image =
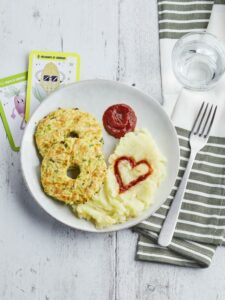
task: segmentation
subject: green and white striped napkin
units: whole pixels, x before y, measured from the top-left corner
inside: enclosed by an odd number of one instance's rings
[[[225,92],[223,88],[225,81],[225,76],[213,91],[197,93],[182,89],[173,74],[171,60],[171,53],[176,40],[187,33],[206,29],[210,19],[209,30],[222,39],[225,35],[225,4],[225,0],[210,1],[182,0],[178,1],[174,0],[159,0],[158,4],[159,12],[159,27],[161,62],[162,84],[165,110],[169,113],[176,128],[179,139],[181,160],[178,176],[174,187],[165,203],[149,218],[136,226],[134,230],[140,232],[137,246],[136,259],[191,267],[206,267],[210,265],[213,256],[218,245],[225,244],[224,234],[225,230],[225,115]],[[173,240],[168,248],[160,247],[157,243],[158,234],[180,182],[187,164],[190,152],[188,137],[197,113],[203,100],[218,103],[217,121],[207,144],[197,155],[189,178]],[[210,17],[213,8],[212,19]]]

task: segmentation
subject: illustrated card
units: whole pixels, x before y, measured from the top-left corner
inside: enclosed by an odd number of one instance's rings
[[[25,116],[26,94],[27,72],[23,72],[15,75],[0,79],[0,114],[11,148],[15,151],[19,151],[19,147],[21,142],[21,140],[25,126],[25,122],[24,118]]]
[[[52,52],[40,51],[32,51],[29,57],[28,80],[27,88],[25,120],[27,121],[29,117],[42,101],[50,94],[54,91],[61,87],[79,80],[80,74],[80,56],[75,53]]]

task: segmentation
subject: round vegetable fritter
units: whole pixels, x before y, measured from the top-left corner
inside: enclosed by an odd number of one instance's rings
[[[83,112],[78,109],[68,108],[70,109],[59,109],[56,111],[50,113],[46,116],[38,123],[35,134],[35,138],[37,147],[43,158],[51,147],[55,143],[63,141],[69,137],[76,139],[77,138],[83,138],[99,142],[102,138],[102,132],[101,127],[96,119],[90,114],[86,112]]]
[[[98,142],[91,142],[86,139],[80,139],[68,138],[63,141],[52,145],[51,150],[44,156],[41,167],[41,181],[44,191],[50,196],[67,204],[83,203],[92,198],[95,193],[99,191],[106,175],[106,164],[102,152],[102,143]],[[68,171],[74,168],[80,171],[76,178],[69,177]]]

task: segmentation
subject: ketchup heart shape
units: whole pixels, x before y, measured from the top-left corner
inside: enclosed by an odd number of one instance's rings
[[[150,164],[145,160],[141,160],[137,162],[131,157],[122,156],[117,159],[114,165],[114,171],[117,182],[119,186],[119,193],[122,193],[126,191],[133,186],[144,180],[149,176],[152,174],[153,170]],[[119,164],[123,161],[127,161],[131,165],[132,169],[139,165],[144,164],[148,167],[148,171],[144,174],[139,176],[138,177],[127,184],[124,184],[119,170]]]

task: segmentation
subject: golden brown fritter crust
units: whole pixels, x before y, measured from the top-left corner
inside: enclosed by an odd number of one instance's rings
[[[50,196],[67,204],[83,203],[92,198],[95,193],[98,192],[104,180],[106,173],[106,164],[102,152],[102,143],[98,142],[91,142],[86,139],[80,139],[68,138],[63,141],[55,144],[51,146],[51,150],[44,156],[41,167],[41,181],[44,191]],[[67,176],[67,169],[78,165],[80,169],[80,173],[76,179],[73,179]]]
[[[102,131],[100,126],[97,120],[89,113],[80,111],[79,109],[74,109],[70,108],[68,109],[59,109],[56,111],[50,113],[41,120],[38,124],[36,128],[35,135],[36,144],[40,154],[44,157],[53,144],[59,142],[64,141],[64,139],[70,137],[77,138],[83,138],[88,139],[92,141],[100,141],[102,138]]]

